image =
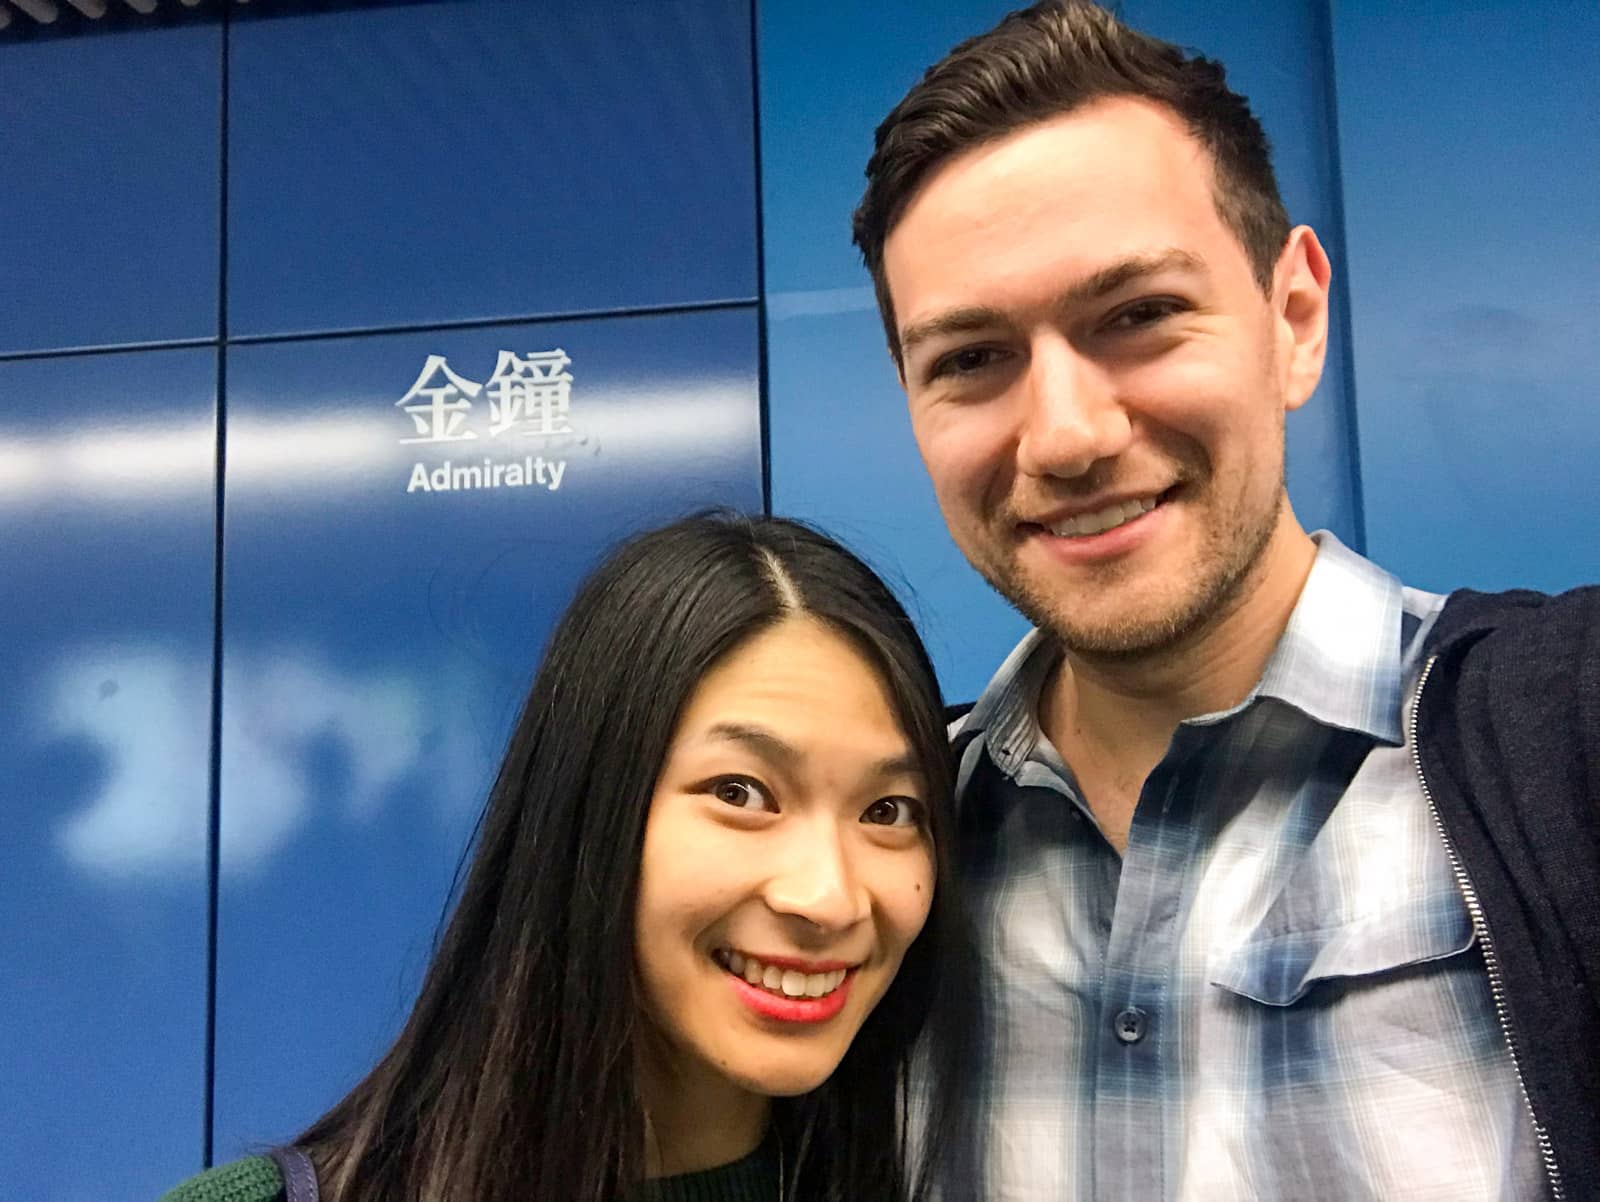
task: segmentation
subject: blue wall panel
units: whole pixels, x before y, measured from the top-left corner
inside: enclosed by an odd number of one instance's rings
[[[230,138],[230,328],[234,334],[360,328],[755,297],[754,133],[750,21],[748,0],[450,0],[237,21],[232,36]]]
[[[221,33],[217,26],[202,26],[0,45],[0,353],[215,336],[217,320],[218,184]]]
[[[1595,485],[1600,452],[1600,411],[1594,402],[1600,357],[1593,316],[1600,307],[1600,195],[1595,188],[1600,155],[1600,6],[1575,0],[1484,0],[1468,5],[1338,4],[1335,9],[1362,455],[1372,556],[1418,585],[1431,588],[1563,587],[1600,577],[1600,506]]]
[[[204,1075],[209,728],[212,644],[215,350],[176,350],[0,362],[0,697],[0,916],[0,1197],[16,1202],[68,1199],[143,1200],[201,1164]]]
[[[1023,630],[1022,621],[966,565],[946,533],[913,443],[867,275],[849,241],[849,215],[860,195],[874,127],[925,68],[960,39],[988,28],[1014,5],[992,0],[894,1],[874,4],[768,5],[761,10],[763,192],[768,323],[772,506],[776,512],[804,515],[849,538],[880,568],[902,580],[951,696],[973,697]],[[1199,6],[1174,0],[1125,5],[1126,20],[1159,36],[1197,47],[1229,64],[1231,84],[1248,95],[1275,143],[1280,180],[1293,218],[1317,226],[1337,259],[1340,245],[1333,194],[1323,6],[1311,0]],[[1351,417],[1342,362],[1334,356],[1314,401],[1290,419],[1289,490],[1302,521],[1360,544]],[[1346,335],[1336,315],[1334,339]]]
[[[756,312],[753,306],[722,311],[507,326],[241,347],[230,351],[225,597],[221,954],[218,988],[217,1157],[294,1134],[370,1067],[407,1011],[451,875],[552,622],[599,551],[629,531],[714,503],[759,510],[761,494]],[[491,381],[504,350],[523,357],[560,348],[568,359],[570,433],[538,436],[539,407],[515,409],[518,424],[495,436]],[[485,461],[534,464],[534,484],[454,491],[410,490],[414,478]],[[433,355],[442,357],[421,401],[404,401]],[[454,442],[413,442],[438,432],[459,436]]]

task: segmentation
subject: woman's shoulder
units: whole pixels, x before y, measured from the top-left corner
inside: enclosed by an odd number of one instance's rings
[[[160,1198],[157,1202],[282,1202],[284,1191],[282,1175],[273,1160],[265,1156],[252,1156],[212,1168],[179,1184]]]

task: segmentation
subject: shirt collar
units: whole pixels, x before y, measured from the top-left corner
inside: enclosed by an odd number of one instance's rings
[[[1017,768],[1033,749],[1039,739],[1038,700],[1045,679],[1060,657],[1060,648],[1042,631],[1036,628],[1029,631],[1004,661],[980,696],[961,729],[977,731],[995,762],[1007,775],[1015,775]]]
[[[1363,733],[1389,745],[1401,745],[1402,649],[1402,586],[1394,577],[1344,546],[1331,532],[1319,531],[1311,536],[1319,551],[1286,628],[1250,698],[1272,697],[1296,708],[1325,726]]]
[[[1395,578],[1343,545],[1330,531],[1312,533],[1318,553],[1286,628],[1256,687],[1239,709],[1262,697],[1274,698],[1331,727],[1365,733],[1376,740],[1398,746],[1403,742],[1400,716],[1403,679],[1402,630],[1402,587]],[[1037,627],[1021,639],[991,680],[959,729],[980,732],[997,767],[1012,776],[1038,743],[1038,699],[1043,683],[1059,658],[1059,648]]]

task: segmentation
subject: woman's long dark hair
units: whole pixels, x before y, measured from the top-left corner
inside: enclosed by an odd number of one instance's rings
[[[938,877],[930,916],[893,982],[830,1079],[810,1094],[773,1103],[789,1199],[892,1201],[923,1196],[944,1140],[929,1138],[912,1157],[906,1137],[907,1073],[915,1041],[925,1033],[918,1085],[920,1117],[938,1134],[953,1111],[971,1020],[961,992],[971,984],[950,859],[952,777],[937,682],[911,622],[884,584],[851,552],[803,525],[780,519],[713,514],[681,521],[626,542],[585,581],[552,637],[477,830],[476,849],[411,1015],[392,1048],[360,1084],[301,1135],[331,1202],[616,1202],[634,1192],[644,1173],[645,1119],[635,1080],[643,1009],[635,969],[634,913],[647,811],[681,709],[707,671],[744,641],[800,612],[845,636],[879,673],[927,780]]]

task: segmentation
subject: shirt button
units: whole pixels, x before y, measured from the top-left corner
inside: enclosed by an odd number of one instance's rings
[[[1125,1044],[1135,1044],[1143,1039],[1147,1031],[1148,1017],[1145,1011],[1136,1007],[1127,1007],[1118,1012],[1112,1024],[1117,1038]]]

